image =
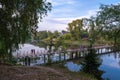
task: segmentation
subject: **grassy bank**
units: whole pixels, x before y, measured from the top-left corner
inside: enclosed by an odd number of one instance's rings
[[[59,72],[64,73],[65,76],[69,78],[69,80],[98,80],[96,79],[90,75],[86,74],[82,72],[72,72],[67,69],[67,68],[62,65],[57,64],[53,64],[55,65],[46,66],[49,67],[58,71]]]

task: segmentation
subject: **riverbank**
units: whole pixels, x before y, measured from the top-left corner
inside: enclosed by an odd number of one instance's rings
[[[68,68],[63,66],[63,65],[56,64],[54,65],[47,66],[58,71],[65,74],[63,75],[69,78],[69,80],[97,80],[95,79],[91,76],[82,72],[75,72],[68,70]]]
[[[0,80],[95,80],[90,77],[81,73],[76,73],[68,71],[66,68],[62,68],[59,66],[60,67],[56,66],[48,66],[50,67],[40,66],[29,67],[23,66],[8,66],[0,65]]]

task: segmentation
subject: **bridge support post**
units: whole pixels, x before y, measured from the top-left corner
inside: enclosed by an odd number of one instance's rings
[[[66,60],[66,56],[65,52],[63,52],[64,54],[64,62]]]
[[[85,51],[81,51],[83,52],[83,57],[85,57]]]
[[[73,52],[71,52],[70,55],[70,59],[73,59]]]
[[[59,54],[59,63],[61,60],[61,51]]]
[[[108,47],[106,47],[105,52],[108,53]]]
[[[44,62],[45,65],[46,63],[46,56],[47,55],[43,54],[44,58],[43,56]]]
[[[100,54],[99,49],[97,49],[98,54]]]
[[[75,54],[75,58],[78,58],[78,52],[76,50]]]
[[[48,58],[48,62],[46,63],[51,64],[52,63],[51,54],[47,54]]]
[[[82,57],[82,52],[80,50],[79,55],[79,57]]]
[[[101,55],[102,53],[102,49],[100,47],[101,51]]]
[[[82,52],[78,51],[79,59],[81,57],[81,53]]]

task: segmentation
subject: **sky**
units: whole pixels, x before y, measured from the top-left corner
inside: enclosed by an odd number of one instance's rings
[[[59,30],[57,31],[67,30],[66,28],[68,27],[68,23],[70,23],[74,20],[84,18],[88,18],[92,16],[95,16],[97,12],[98,11],[101,4],[103,4],[107,5],[120,3],[120,0],[47,0],[47,2],[51,2],[52,4],[52,9],[50,12],[49,11],[47,16],[43,18],[42,22],[39,22],[38,25],[38,31],[47,30],[52,31]]]

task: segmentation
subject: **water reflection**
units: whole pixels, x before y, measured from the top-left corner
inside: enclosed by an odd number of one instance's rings
[[[65,68],[66,66],[70,71],[74,72],[78,72],[81,68],[81,65],[74,63],[71,61],[72,62],[68,62],[65,64]]]
[[[104,73],[102,77],[106,80],[106,79],[113,80],[120,80],[120,75],[119,77],[120,71],[120,56],[119,58],[120,53],[112,53],[108,55],[104,55],[100,57],[103,59],[103,62],[101,66],[100,67],[101,69],[106,71],[105,75]]]
[[[105,72],[102,76],[105,80],[109,80],[107,79],[112,80],[120,80],[120,75],[119,77],[120,71],[120,53],[112,53],[110,54],[106,54],[101,56],[102,61],[103,60],[102,64],[99,69],[105,71]],[[34,54],[39,53],[37,54],[46,53],[45,51],[46,49],[38,47],[39,46],[34,46],[29,44],[25,44],[24,47],[23,47],[17,52],[22,54],[20,55],[16,54],[17,56],[21,56],[24,55],[24,56],[29,54],[31,50],[31,49],[35,49],[36,53]],[[80,71],[81,68],[80,61],[73,61],[75,62],[71,61],[69,62],[68,62],[64,65],[71,71],[76,72]],[[38,61],[39,65],[41,63],[45,63],[43,61],[43,56],[40,56],[38,55],[40,59]],[[57,54],[54,56],[52,56],[53,61],[59,59],[59,55]],[[67,60],[69,58],[68,54],[67,56],[66,54],[65,57]],[[60,58],[63,59],[64,57]]]
[[[120,71],[120,53],[109,53],[111,54],[106,54],[99,57],[103,60],[103,61],[100,67],[98,68],[101,70],[105,71],[105,72],[101,77],[105,79],[103,80],[120,80],[120,75],[119,77]],[[81,66],[79,62],[77,63],[75,63],[71,61],[69,63],[68,61],[65,65],[70,71],[77,72],[81,70]]]

